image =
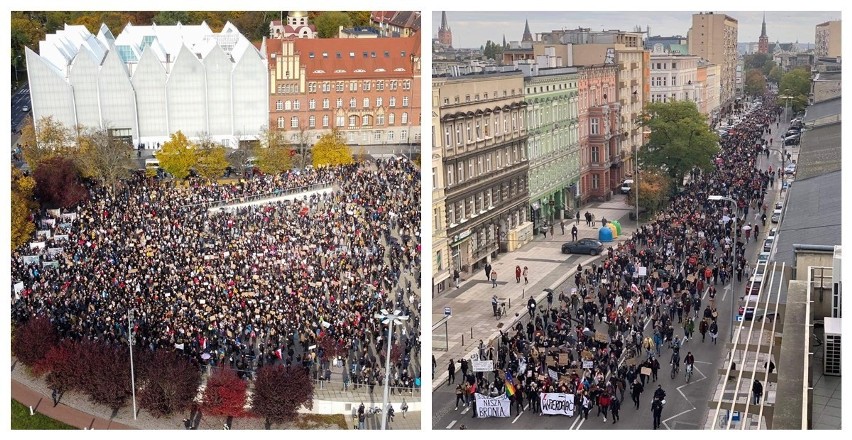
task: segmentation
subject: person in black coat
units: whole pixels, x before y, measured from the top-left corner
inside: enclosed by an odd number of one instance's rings
[[[614,394],[611,399],[610,406],[611,414],[612,412],[613,424],[615,424],[619,419],[619,413],[621,402]]]
[[[455,379],[456,370],[455,363],[453,359],[450,359],[448,365],[448,386],[454,383]]]
[[[652,404],[651,409],[653,417],[653,429],[656,430],[660,426],[661,422],[661,416],[663,405],[661,399],[655,398]]]
[[[634,403],[636,409],[639,409],[640,401],[640,395],[645,390],[638,378],[636,378],[632,386],[631,391],[631,396]]]

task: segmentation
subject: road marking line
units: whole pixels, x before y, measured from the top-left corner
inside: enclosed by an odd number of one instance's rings
[[[671,430],[671,429],[666,422],[683,415],[696,409],[694,406],[693,408],[682,412],[677,414],[662,421],[661,424],[665,426],[667,430]]]
[[[524,407],[522,411],[524,411],[528,409],[530,404],[528,402]]]
[[[469,406],[468,406],[460,413],[463,415],[464,415],[470,411],[471,407]]]
[[[581,426],[583,425],[586,420],[587,419],[582,419],[582,420],[578,418],[578,420],[574,423],[579,422],[576,427],[576,429],[575,429],[573,423],[571,428],[568,429],[580,430]]]
[[[457,420],[453,420],[446,428],[447,429],[452,429],[452,428],[457,422]]]
[[[523,416],[523,411],[519,414],[518,414],[512,422],[513,425],[521,416],[522,414]]]

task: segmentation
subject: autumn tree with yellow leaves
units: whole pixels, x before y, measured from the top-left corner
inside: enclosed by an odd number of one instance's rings
[[[313,166],[318,167],[353,164],[354,160],[352,151],[350,147],[344,143],[339,133],[336,130],[331,133],[323,135],[313,147]]]
[[[169,141],[164,143],[161,150],[155,153],[155,156],[159,162],[159,166],[165,171],[180,180],[184,179],[189,175],[190,171],[196,164],[197,158],[195,145],[192,144],[180,130],[171,135]]]

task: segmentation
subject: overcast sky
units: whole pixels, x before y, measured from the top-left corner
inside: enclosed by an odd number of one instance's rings
[[[448,24],[453,34],[453,46],[457,48],[479,47],[489,40],[501,43],[504,32],[507,41],[519,41],[523,34],[525,18],[529,20],[530,30],[533,35],[557,29],[589,28],[593,30],[612,29],[631,31],[638,25],[644,29],[650,25],[651,35],[671,36],[680,35],[685,37],[691,24],[692,11],[662,12],[641,11],[637,12],[597,12],[587,11],[565,12],[471,12],[447,11]],[[814,43],[815,25],[830,20],[840,20],[841,12],[830,12],[766,11],[767,34],[770,42],[787,42]],[[736,12],[714,11],[714,13],[726,14],[738,20],[738,42],[758,42],[764,12]],[[441,11],[434,11],[432,18],[432,36],[436,37],[441,21]]]

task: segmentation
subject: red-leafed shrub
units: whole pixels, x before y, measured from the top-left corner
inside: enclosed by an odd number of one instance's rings
[[[215,371],[208,380],[204,392],[201,407],[204,412],[215,416],[224,416],[239,417],[245,415],[246,393],[247,383],[238,377],[235,371],[229,368],[215,369]]]
[[[309,378],[307,370],[299,366],[293,366],[285,367],[280,365],[262,367],[257,372],[257,377],[254,383],[254,392],[252,400],[252,407],[255,413],[265,418],[268,423],[279,423],[292,421],[296,419],[298,409],[303,405],[311,410],[313,402],[313,383]]]
[[[58,156],[54,156],[43,161],[34,172],[33,176],[36,182],[35,195],[48,207],[55,207],[68,208],[88,199],[88,190],[80,183],[79,172],[72,160]]]
[[[142,352],[136,361],[135,365],[137,369],[137,395],[139,399],[140,407],[147,410],[157,417],[165,416],[188,409],[192,404],[201,381],[201,374],[198,366],[194,364],[184,356],[174,351],[162,350],[151,352]]]
[[[50,349],[58,344],[58,335],[47,317],[43,316],[37,316],[30,319],[25,323],[16,328],[11,343],[12,354],[22,363],[28,367],[33,368],[32,372],[38,376],[45,372],[36,367],[37,363],[43,359]]]

